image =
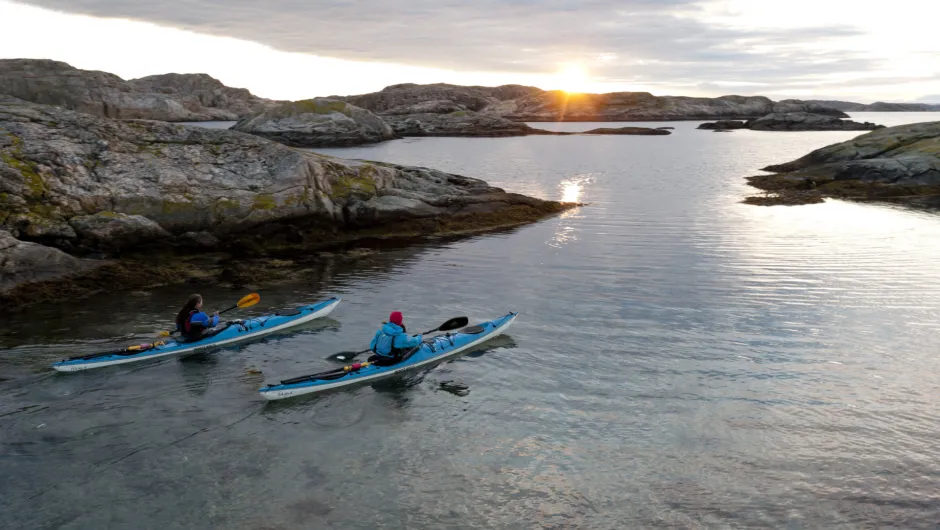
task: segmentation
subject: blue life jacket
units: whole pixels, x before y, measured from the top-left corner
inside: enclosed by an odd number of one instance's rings
[[[183,329],[180,330],[184,338],[190,340],[198,338],[208,329],[217,325],[219,321],[219,316],[214,316],[210,317],[204,312],[196,310],[192,310],[184,323]]]
[[[407,335],[404,328],[393,323],[386,323],[381,329],[377,331],[370,345],[370,349],[375,353],[380,356],[388,358],[397,358],[408,351],[421,344],[422,340],[422,336],[418,335],[411,337]]]

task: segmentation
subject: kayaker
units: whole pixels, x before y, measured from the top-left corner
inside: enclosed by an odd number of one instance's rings
[[[390,314],[389,319],[376,333],[370,344],[370,348],[375,354],[369,357],[368,361],[380,366],[394,364],[400,361],[403,355],[422,343],[422,335],[409,336],[404,325],[402,312],[395,311]]]
[[[219,313],[215,312],[211,317],[202,311],[203,299],[201,295],[197,294],[193,294],[177,315],[176,319],[177,331],[181,333],[184,339],[189,340],[195,340],[200,338],[205,331],[219,324]]]

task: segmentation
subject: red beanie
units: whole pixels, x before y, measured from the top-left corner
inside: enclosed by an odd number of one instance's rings
[[[400,326],[403,325],[403,317],[402,313],[398,311],[395,311],[390,314],[389,318],[389,322],[396,324]]]

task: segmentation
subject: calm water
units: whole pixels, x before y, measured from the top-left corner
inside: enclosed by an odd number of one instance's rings
[[[499,139],[414,138],[365,148],[323,151],[333,155],[423,165],[486,179],[497,186],[546,198],[585,201],[582,208],[531,226],[487,236],[377,252],[355,258],[325,257],[306,271],[303,280],[260,290],[263,301],[245,314],[337,295],[345,300],[331,317],[294,334],[208,356],[68,375],[52,373],[48,365],[62,356],[152,339],[193,287],[120,294],[3,317],[0,332],[0,528],[626,528],[630,527],[935,528],[940,518],[940,445],[937,441],[940,382],[940,216],[895,207],[832,202],[822,205],[768,208],[743,205],[745,177],[856,133],[716,133],[694,130],[696,123],[655,123],[677,129],[668,137],[534,137]],[[397,307],[413,330],[429,328],[456,314],[481,321],[515,309],[522,313],[508,334],[481,351],[402,381],[293,402],[265,404],[256,391],[263,383],[328,367],[327,354],[363,346],[379,322]],[[888,124],[939,119],[936,115],[879,113],[858,118]],[[210,305],[225,306],[244,292],[201,288]],[[447,379],[468,384],[471,394],[461,398],[437,389]],[[594,124],[537,124],[573,130]]]

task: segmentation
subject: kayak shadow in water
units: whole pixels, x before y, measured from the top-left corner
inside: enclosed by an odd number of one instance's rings
[[[403,399],[406,393],[411,389],[422,384],[428,375],[434,371],[438,366],[459,361],[464,357],[477,358],[484,356],[490,351],[496,349],[508,349],[517,347],[515,342],[510,335],[501,335],[482,344],[470,351],[455,358],[445,359],[422,368],[415,372],[408,372],[372,383],[371,386],[374,391],[400,401],[403,406],[408,401]]]

